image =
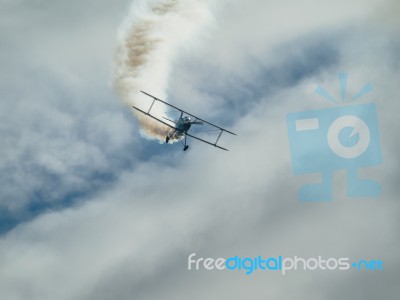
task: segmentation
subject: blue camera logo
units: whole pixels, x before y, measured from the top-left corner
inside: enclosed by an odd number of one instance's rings
[[[287,120],[292,166],[294,174],[321,173],[322,178],[320,183],[303,186],[299,192],[299,200],[304,201],[332,201],[332,175],[335,170],[347,169],[347,193],[349,197],[378,197],[380,193],[380,185],[375,181],[358,178],[357,173],[358,168],[382,164],[376,108],[373,103],[365,104],[341,106],[328,109],[314,110],[287,114]],[[345,89],[347,81],[347,74],[340,74],[342,98],[343,103],[345,99]],[[316,91],[326,99],[333,102],[337,102],[326,90],[318,86]],[[371,85],[367,85],[349,101],[354,100],[367,93],[372,89]]]

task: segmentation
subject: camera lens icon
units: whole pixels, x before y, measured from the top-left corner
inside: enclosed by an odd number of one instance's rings
[[[374,103],[351,105],[318,110],[312,110],[287,114],[287,122],[292,168],[295,175],[321,173],[321,182],[305,185],[299,190],[299,199],[303,201],[332,201],[332,174],[337,170],[347,170],[347,193],[349,197],[376,197],[381,193],[379,184],[371,180],[358,178],[357,169],[376,165],[382,163],[376,108]]]
[[[337,118],[331,125],[328,130],[327,138],[328,144],[330,148],[337,156],[348,159],[355,158],[363,154],[367,150],[370,143],[371,138],[369,129],[366,123],[360,118],[356,116],[352,115],[348,115]],[[351,146],[351,140],[356,140],[355,144]],[[342,134],[344,131],[344,136]]]

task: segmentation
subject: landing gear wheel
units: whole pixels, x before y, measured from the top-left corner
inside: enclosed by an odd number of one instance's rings
[[[166,138],[166,143],[168,143],[170,139],[170,137],[168,135]]]
[[[184,146],[183,151],[186,151],[189,147],[189,145],[185,145],[187,146]]]

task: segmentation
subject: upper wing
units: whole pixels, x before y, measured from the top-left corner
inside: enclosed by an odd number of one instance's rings
[[[181,112],[181,117],[183,113],[190,116],[194,117],[197,120],[205,123],[208,124],[213,127],[217,128],[218,131],[219,129],[219,134],[217,138],[214,143],[205,139],[203,139],[186,132],[187,135],[193,138],[213,146],[219,148],[223,150],[229,151],[229,150],[218,145],[217,144],[223,132],[225,132],[229,133],[233,135],[237,135],[236,134],[216,125],[202,119],[181,109],[166,102],[147,93],[143,91],[140,91],[143,93],[152,98],[153,98],[153,101],[148,111],[147,112],[140,109],[134,106],[132,106],[133,108],[142,113],[173,129],[177,130],[177,128],[158,118],[150,113],[155,101],[159,101]],[[177,123],[167,118],[164,118],[167,120],[176,124]]]
[[[236,135],[236,134],[223,128],[211,123],[200,118],[181,109],[166,102],[147,93],[143,91],[141,91],[142,93],[147,95],[148,96],[165,104],[176,109],[181,112],[193,117],[198,120],[202,121],[203,122],[219,129],[228,133],[233,134],[231,135]]]

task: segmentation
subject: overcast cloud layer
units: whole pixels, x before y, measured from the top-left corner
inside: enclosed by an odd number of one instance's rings
[[[237,137],[223,137],[222,143],[232,151],[224,152],[192,140],[190,151],[183,153],[179,144],[165,145],[142,138],[139,133],[140,128],[129,107],[123,104],[112,87],[119,26],[129,13],[130,1],[2,1],[0,16],[0,64],[0,134],[0,299],[248,299],[399,299],[400,256],[399,158],[398,85],[400,77],[399,3],[395,0],[322,1],[318,0],[260,1],[225,1],[210,7],[208,25],[176,49],[163,91],[170,102],[237,133]],[[346,197],[346,171],[334,173],[334,200],[329,203],[300,203],[297,199],[298,187],[319,177],[312,175],[298,176],[292,175],[286,122],[286,114],[305,110],[328,108],[333,106],[313,91],[319,84],[339,98],[338,72],[349,73],[348,93],[353,96],[364,84],[371,83],[374,89],[357,103],[374,102],[377,107],[383,164],[360,171],[360,175],[382,183],[382,196],[377,199],[355,199]],[[384,271],[312,272],[298,271],[283,276],[274,272],[256,272],[250,276],[232,271],[187,271],[187,256],[195,251],[199,257],[261,256],[346,257],[353,259],[381,259],[384,263]],[[161,88],[146,82],[146,88],[157,90]]]

